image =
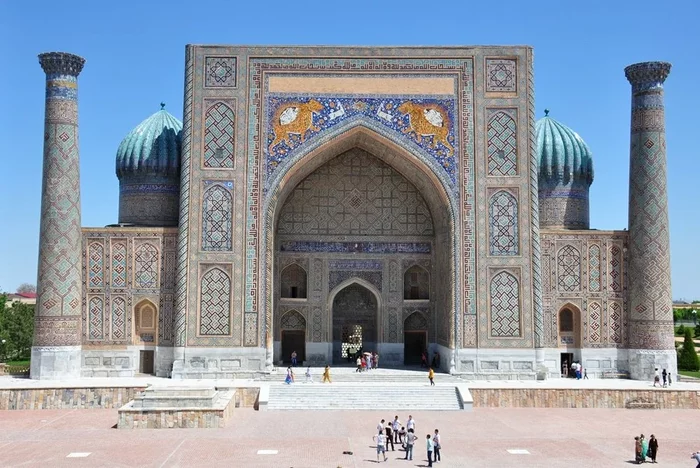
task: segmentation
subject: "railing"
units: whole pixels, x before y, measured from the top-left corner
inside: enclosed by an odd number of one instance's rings
[[[0,364],[0,376],[6,375],[15,376],[29,376],[30,371],[30,367],[25,365],[26,366],[13,366],[1,363]]]

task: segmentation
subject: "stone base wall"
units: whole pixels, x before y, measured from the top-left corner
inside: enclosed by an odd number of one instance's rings
[[[122,387],[120,388],[68,388],[16,389],[0,389],[0,410],[29,410],[52,409],[111,409],[120,408],[132,400],[139,393],[143,391],[145,387]],[[230,407],[256,407],[260,389],[256,387],[240,387],[227,389],[235,392]]]
[[[484,407],[523,408],[541,407],[546,408],[623,408],[636,409],[640,408],[651,409],[700,409],[700,392],[692,391],[677,391],[665,389],[647,390],[616,390],[594,389],[554,389],[534,388],[530,389],[476,388],[470,388],[474,408]]]
[[[201,410],[150,410],[143,412],[119,412],[118,425],[118,429],[156,429],[179,428],[223,428],[231,417],[235,408],[233,404],[229,403],[224,410],[203,409]]]

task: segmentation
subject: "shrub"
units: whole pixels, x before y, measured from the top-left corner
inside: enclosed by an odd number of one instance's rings
[[[678,356],[678,367],[680,370],[691,371],[696,371],[700,370],[700,361],[696,352],[692,334],[692,331],[689,327],[685,332],[684,342],[680,353]]]
[[[700,324],[698,324],[697,326],[696,324],[694,331],[694,336],[697,337],[695,338],[700,337]]]
[[[680,336],[684,336],[685,332],[685,328],[682,324],[677,328],[676,335]]]

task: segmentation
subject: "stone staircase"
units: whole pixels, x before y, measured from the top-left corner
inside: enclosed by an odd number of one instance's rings
[[[303,379],[291,385],[276,382],[270,384],[266,410],[349,410],[434,411],[441,411],[471,409],[471,396],[465,398],[461,395],[465,390],[468,396],[468,390],[452,385],[443,385],[413,384],[397,382],[387,383],[339,383],[335,381],[331,384],[313,383],[303,383]]]
[[[354,367],[331,367],[331,377],[333,382],[362,383],[401,383],[428,384],[428,370],[418,368],[402,369],[383,368],[357,373]],[[272,373],[260,375],[254,380],[268,382],[283,382],[286,376],[286,367],[278,367]],[[435,372],[435,383],[447,383],[456,384],[464,381],[449,374]],[[296,382],[301,383],[305,381],[306,366],[293,368]],[[311,367],[311,372],[314,382],[320,382],[324,371],[324,367]]]

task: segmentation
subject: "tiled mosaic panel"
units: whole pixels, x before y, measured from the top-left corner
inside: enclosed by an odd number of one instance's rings
[[[159,267],[159,253],[158,248],[149,242],[136,246],[135,257],[135,272],[134,277],[135,287],[147,289],[158,287]]]
[[[609,265],[609,289],[613,291],[621,291],[622,279],[621,268],[622,264],[621,255],[621,249],[616,245],[610,246]]]
[[[281,329],[286,330],[297,330],[306,331],[306,322],[303,316],[296,310],[292,310],[287,312],[283,315],[281,319],[280,324]]]
[[[603,331],[602,324],[603,317],[602,316],[602,310],[600,304],[596,302],[592,302],[588,304],[588,313],[589,341],[593,344],[602,342],[602,335]]]
[[[505,191],[499,191],[491,196],[489,203],[489,255],[505,256],[519,255],[518,212],[518,203],[516,197]]]
[[[230,315],[231,307],[230,301],[231,293],[231,279],[224,271],[218,268],[213,268],[205,273],[201,278],[200,295],[199,335],[212,336],[229,335],[231,319]]]
[[[517,59],[506,59],[486,58],[486,92],[517,92]]]
[[[390,97],[367,98],[358,96],[350,98],[340,97],[316,97],[304,99],[270,96],[267,103],[267,159],[266,172],[268,177],[304,142],[349,119],[364,117],[374,120],[395,133],[395,138],[404,139],[418,145],[435,159],[436,163],[447,173],[454,184],[456,179],[456,170],[458,161],[455,157],[455,101],[451,99],[425,99]]]
[[[93,340],[100,340],[104,339],[104,300],[100,297],[94,296],[89,299],[88,306],[88,313],[89,321],[88,325],[89,329],[89,337]]]
[[[256,313],[246,313],[244,316],[244,342],[245,346],[258,346],[258,317]]]
[[[217,102],[207,109],[205,117],[203,166],[207,168],[224,168],[231,169],[234,167],[235,149],[235,110],[228,105],[222,102]]]
[[[404,341],[399,339],[399,329],[398,310],[395,308],[390,308],[388,312],[388,328],[385,339],[390,343],[396,343]]]
[[[601,255],[600,247],[596,244],[589,246],[589,291],[593,292],[597,292],[601,290],[601,274],[600,272],[601,262],[600,253]]]
[[[500,110],[488,109],[487,141],[488,163],[488,174],[491,176],[517,176],[517,138],[516,109],[506,109]]]
[[[490,310],[491,336],[496,337],[519,337],[521,332],[520,315],[520,298],[519,285],[516,277],[504,271],[495,275],[491,280],[489,291],[491,305]]]
[[[610,341],[617,344],[623,344],[623,325],[622,308],[619,303],[615,302],[609,304]]]
[[[236,87],[236,82],[237,68],[236,70],[237,61],[236,57],[206,57],[204,67],[205,87]]]
[[[329,291],[333,289],[340,284],[352,278],[359,278],[373,285],[380,291],[382,290],[382,271],[356,271],[348,270],[336,271],[334,270],[329,272]]]
[[[111,274],[112,282],[111,286],[114,288],[127,288],[127,249],[126,240],[112,241],[111,243],[112,248],[111,265]]]
[[[414,312],[408,316],[404,322],[404,331],[421,331],[428,330],[428,320],[424,315],[419,312]]]
[[[433,234],[433,224],[431,214],[421,194],[409,181],[390,166],[360,149],[353,149],[323,165],[302,181],[292,192],[282,208],[278,225],[278,233],[282,235],[290,234],[312,236],[326,235],[399,236],[429,236]]]
[[[313,310],[312,321],[312,332],[313,342],[321,342],[323,338],[322,332],[323,326],[322,312],[320,308],[316,308]]]
[[[115,341],[120,341],[126,339],[126,300],[122,297],[112,297],[111,314],[111,339]]]
[[[557,283],[559,291],[576,291],[581,289],[581,256],[579,251],[571,245],[567,245],[559,250],[557,257],[557,266],[558,276]]]
[[[88,283],[90,288],[98,288],[103,286],[104,282],[104,245],[100,242],[91,242],[89,246],[88,267],[88,271],[89,279]]]
[[[203,196],[202,209],[202,250],[207,251],[230,251],[232,248],[232,235],[233,197],[231,191],[233,186],[230,182],[226,184],[211,184],[206,188]]]

